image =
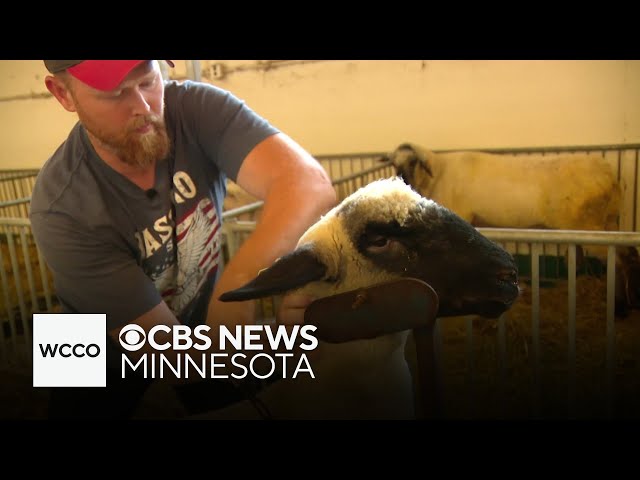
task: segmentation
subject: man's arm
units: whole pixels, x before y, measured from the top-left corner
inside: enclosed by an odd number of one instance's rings
[[[217,351],[219,324],[229,326],[253,323],[256,302],[223,303],[216,300],[223,292],[239,287],[253,278],[262,269],[270,265],[278,258],[294,249],[301,235],[336,203],[335,191],[327,174],[318,162],[291,139],[281,133],[267,138],[256,146],[245,159],[238,174],[237,183],[251,194],[265,200],[260,222],[226,266],[216,286],[210,303],[207,323],[211,328],[212,351]],[[154,326],[160,324],[171,326],[180,323],[165,302],[160,303],[131,322],[141,326],[148,332]],[[293,297],[283,301],[284,312],[281,321],[289,324],[302,322],[304,307],[312,300]],[[135,361],[144,353],[152,353],[147,344],[142,350],[128,355]],[[117,343],[120,328],[108,332]],[[158,341],[170,341],[170,337],[164,338],[160,333]],[[171,358],[175,352],[166,350],[165,354]]]
[[[320,164],[307,152],[289,137],[280,133],[266,138],[252,150],[243,162],[238,174],[237,183],[251,194],[264,200],[263,211],[254,231],[246,240],[226,266],[214,290],[210,304],[207,323],[216,333],[220,326],[253,323],[255,301],[222,303],[217,299],[224,292],[242,286],[257,275],[258,271],[269,266],[278,258],[293,250],[302,234],[325,213],[336,204],[336,194],[329,177]]]

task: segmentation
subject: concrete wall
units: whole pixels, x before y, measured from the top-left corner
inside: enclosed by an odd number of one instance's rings
[[[640,142],[640,61],[525,61],[490,60],[446,61],[416,60],[382,61],[370,60],[306,61],[200,60],[199,64],[203,80],[230,90],[313,153],[322,154],[388,151],[405,140],[422,143],[432,149],[614,144]],[[75,115],[67,112],[47,93],[43,80],[47,72],[40,60],[0,61],[0,161],[0,168],[38,168],[64,139],[76,120]],[[192,61],[176,61],[176,67],[169,72],[172,78],[193,78]]]

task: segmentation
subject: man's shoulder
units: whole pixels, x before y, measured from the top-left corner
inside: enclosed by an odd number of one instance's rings
[[[177,110],[186,111],[190,111],[195,108],[204,104],[212,102],[221,106],[230,98],[236,99],[230,92],[215,85],[204,82],[200,82],[189,80],[178,81],[174,80],[167,80],[165,84],[164,94],[166,107],[172,112]]]
[[[230,93],[226,90],[217,86],[203,81],[185,80],[180,81],[176,80],[165,80],[165,94],[174,95],[195,94],[201,92],[206,92],[211,94],[226,95]]]
[[[77,190],[84,192],[95,187],[91,185],[91,176],[87,170],[87,150],[80,136],[79,125],[76,125],[67,138],[46,161],[38,173],[32,193],[31,204],[31,213],[38,213],[47,212],[60,208],[64,209],[65,204],[75,204],[74,209],[78,209],[77,198],[73,198]]]

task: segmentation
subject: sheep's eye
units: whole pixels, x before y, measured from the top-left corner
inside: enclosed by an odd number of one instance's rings
[[[369,252],[375,253],[381,251],[385,249],[389,246],[390,242],[390,238],[380,235],[372,235],[367,238],[366,243],[366,247]]]
[[[358,250],[366,254],[392,256],[398,254],[405,249],[399,239],[408,236],[411,230],[405,226],[401,226],[394,220],[385,224],[372,222],[366,225],[363,232],[359,236],[356,243]]]

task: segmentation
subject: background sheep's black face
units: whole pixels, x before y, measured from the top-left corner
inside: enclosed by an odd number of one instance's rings
[[[423,177],[431,177],[432,173],[427,164],[425,158],[420,158],[420,154],[414,147],[409,144],[402,144],[391,154],[390,158],[396,170],[396,175],[402,178],[407,185],[417,185],[419,181],[423,181]]]
[[[415,216],[402,227],[396,222],[367,224],[354,242],[361,254],[379,267],[398,276],[418,278],[430,284],[438,294],[440,302],[439,316],[477,314],[489,317],[496,317],[509,308],[519,293],[517,282],[517,269],[513,259],[506,251],[480,234],[470,225],[449,211],[440,208],[439,215]]]
[[[418,162],[417,158],[414,156],[403,163],[399,165],[395,166],[396,170],[396,174],[401,177],[406,184],[411,185],[415,182],[414,175],[415,170]]]

